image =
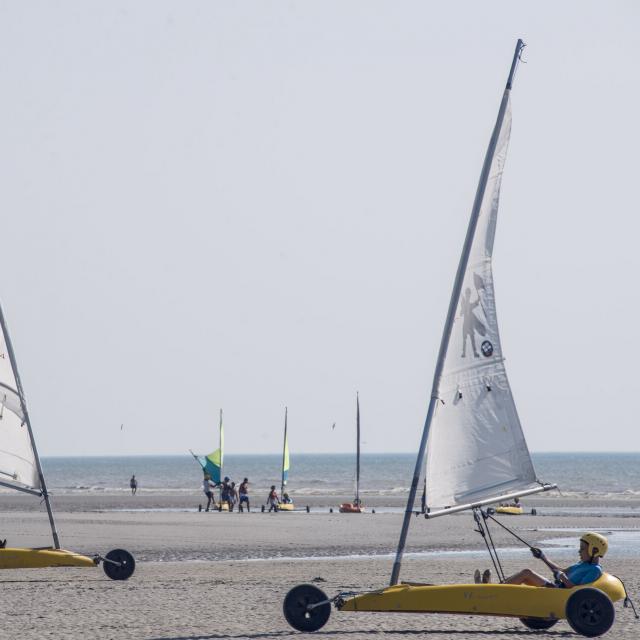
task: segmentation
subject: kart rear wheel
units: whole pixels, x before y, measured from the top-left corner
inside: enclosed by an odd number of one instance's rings
[[[546,630],[550,628],[555,625],[559,621],[556,619],[532,618],[520,618],[520,621],[528,628],[532,630]]]
[[[108,560],[119,563],[119,565],[103,561],[103,570],[108,577],[113,580],[126,580],[134,573],[135,567],[135,562],[134,558],[128,551],[121,549],[116,549],[108,552],[105,557]]]
[[[295,587],[289,591],[284,600],[283,605],[283,612],[287,621],[294,629],[304,632],[311,632],[316,631],[323,627],[329,619],[331,611],[331,605],[329,602],[308,610],[308,606],[314,604],[329,600],[323,591],[312,585],[307,584],[303,584]]]
[[[576,632],[587,637],[595,637],[606,633],[611,627],[615,618],[615,613],[613,605],[609,597],[603,592],[594,588],[585,588],[577,591],[571,595],[567,602],[566,609],[566,617],[572,629]]]

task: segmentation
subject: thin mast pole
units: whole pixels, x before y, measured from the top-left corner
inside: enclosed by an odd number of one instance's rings
[[[402,559],[420,477],[423,465],[428,435],[439,398],[439,386],[447,353],[449,337],[453,325],[479,215],[487,184],[495,150],[501,130],[517,65],[525,45],[522,40],[518,39],[507,82],[500,106],[496,122],[485,157],[459,264],[455,279],[436,364],[430,400],[422,435],[398,545],[391,576],[390,585],[398,584]]]
[[[285,458],[287,442],[287,423],[288,409],[289,408],[285,407],[285,414],[284,433],[283,450],[282,461],[281,484],[281,493],[280,497],[281,501],[284,492],[285,480],[285,468],[284,470],[285,462]]]
[[[219,496],[219,504],[221,510],[222,508],[222,485],[224,476],[223,473],[223,415],[223,411],[221,408],[219,411],[219,439],[220,461],[220,473]]]
[[[359,399],[359,395],[357,391],[357,453],[356,476],[356,504],[359,505],[359,492],[360,470],[360,416]]]
[[[4,336],[10,361],[16,381],[17,388],[24,419],[28,432],[35,460],[41,488],[41,494],[44,499],[48,515],[51,528],[54,546],[55,550],[60,548],[59,538],[55,524],[52,508],[43,473],[31,425],[24,394],[17,366],[15,355],[1,305],[0,306],[0,323]]]

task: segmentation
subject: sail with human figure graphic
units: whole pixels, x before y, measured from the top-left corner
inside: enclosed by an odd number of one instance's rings
[[[494,133],[495,147],[488,165],[488,172],[475,227],[467,241],[468,259],[463,273],[451,329],[445,339],[442,371],[437,384],[437,402],[428,436],[426,462],[426,509],[434,510],[472,503],[539,486],[517,412],[505,369],[496,311],[492,259],[501,184],[511,130],[511,108],[508,89]]]

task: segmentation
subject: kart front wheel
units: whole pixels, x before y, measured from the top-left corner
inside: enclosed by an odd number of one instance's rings
[[[311,632],[316,631],[323,627],[329,619],[331,611],[331,605],[325,593],[313,585],[303,584],[290,589],[283,602],[283,612],[287,621],[294,629],[304,632]],[[309,605],[316,605],[322,602],[324,603],[309,609]]]
[[[610,599],[603,591],[593,588],[584,588],[578,590],[569,597],[566,607],[566,617],[572,629],[576,632],[587,637],[596,637],[605,633],[612,627],[615,617],[615,613],[613,605]]]
[[[121,549],[116,549],[108,552],[105,557],[106,561],[103,560],[103,570],[108,577],[113,580],[126,580],[134,573],[135,567],[135,562],[134,558],[128,551]]]
[[[559,621],[555,619],[533,618],[520,618],[520,621],[528,628],[532,630],[546,630],[550,628],[556,624]]]

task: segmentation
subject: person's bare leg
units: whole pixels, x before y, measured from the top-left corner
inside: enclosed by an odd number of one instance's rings
[[[525,569],[509,577],[505,581],[506,584],[522,584],[531,586],[542,587],[548,583],[548,580],[542,576],[528,569]]]

